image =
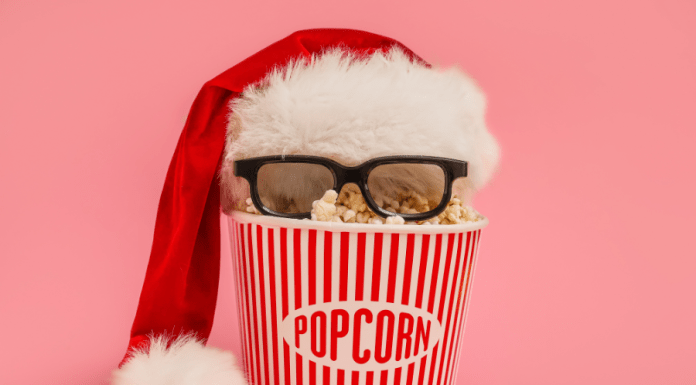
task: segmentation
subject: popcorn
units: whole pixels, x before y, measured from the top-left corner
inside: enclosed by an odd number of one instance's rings
[[[356,222],[361,223],[368,223],[369,218],[370,220],[370,216],[368,213],[364,212],[359,212],[356,217]]]
[[[337,199],[338,195],[334,190],[328,190],[324,195],[321,200],[313,202],[312,214],[315,214],[317,221],[333,221],[334,217],[337,212],[337,208],[335,204]],[[336,216],[337,217],[340,221],[340,217]]]
[[[429,202],[425,197],[413,192],[397,194],[397,199],[392,199],[388,197],[376,197],[375,201],[383,207],[387,207],[396,214],[385,219],[372,212],[368,207],[358,187],[353,184],[347,184],[339,194],[333,190],[328,190],[321,199],[312,203],[311,220],[316,221],[346,223],[417,225],[437,225],[460,224],[479,221],[483,218],[476,210],[469,206],[465,206],[461,200],[455,196],[448,203],[445,210],[437,216],[426,220],[406,222],[399,214],[412,214],[429,210],[433,207],[437,206],[438,202]],[[247,206],[246,211],[255,214],[260,214],[249,197],[246,201]]]
[[[343,221],[340,216],[334,215],[331,220],[331,222],[334,222],[343,223]]]
[[[403,217],[397,216],[391,216],[386,219],[386,224],[405,224],[405,221]]]
[[[356,219],[356,213],[354,210],[348,209],[344,206],[339,206],[338,208],[339,212],[341,209],[345,209],[342,218],[345,223],[354,223]]]
[[[260,214],[260,213],[253,203],[251,198],[247,198],[246,201],[247,209],[246,207],[246,212],[248,212],[254,214]]]
[[[444,212],[438,215],[437,220],[442,224],[458,224],[477,221],[481,219],[480,215],[471,207],[462,205],[462,201],[455,197],[448,204]]]

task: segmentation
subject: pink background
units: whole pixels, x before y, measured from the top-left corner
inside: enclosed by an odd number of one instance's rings
[[[432,1],[426,6],[367,1],[341,2],[207,2],[203,4],[132,0],[115,2],[2,1],[0,10],[0,329],[5,335],[0,352],[0,384],[102,384],[123,355],[146,267],[161,184],[190,105],[203,82],[296,29],[345,26],[395,37],[430,62],[448,66],[457,62],[479,81],[489,97],[489,124],[503,147],[502,168],[495,181],[483,191],[474,205],[492,221],[483,234],[458,380],[460,384],[696,384],[696,251],[694,244],[696,109],[696,3],[690,0],[628,1],[493,0],[463,3]],[[239,352],[230,258],[224,258],[218,312],[210,344]]]

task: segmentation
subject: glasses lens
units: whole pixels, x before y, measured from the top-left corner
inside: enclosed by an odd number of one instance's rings
[[[257,177],[257,186],[262,204],[271,210],[282,213],[309,213],[312,209],[312,202],[322,198],[325,192],[333,188],[334,184],[333,173],[324,166],[316,164],[283,162],[266,164],[259,169]]]
[[[370,173],[368,177],[368,187],[373,198],[378,206],[392,213],[405,214],[414,214],[432,211],[439,205],[443,198],[445,190],[445,172],[440,166],[433,164],[403,163],[376,166]]]

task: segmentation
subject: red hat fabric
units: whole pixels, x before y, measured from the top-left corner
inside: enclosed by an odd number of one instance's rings
[[[216,304],[220,264],[220,191],[217,177],[225,144],[226,129],[231,101],[238,97],[246,87],[262,80],[269,71],[294,59],[310,57],[332,47],[344,46],[358,55],[368,55],[376,50],[386,51],[396,44],[415,60],[423,61],[402,44],[392,39],[363,31],[343,29],[315,29],[296,32],[260,51],[205,84],[194,101],[168,170],[158,209],[152,249],[126,356],[121,364],[127,363],[133,352],[148,349],[152,336],[165,336],[194,335],[205,342],[211,331]]]

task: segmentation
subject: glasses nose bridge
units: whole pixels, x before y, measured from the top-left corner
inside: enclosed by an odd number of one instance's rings
[[[345,170],[344,175],[344,179],[345,183],[355,183],[360,186],[361,182],[362,176],[360,170],[361,169],[354,168],[350,168]]]
[[[340,192],[344,185],[350,183],[354,183],[360,187],[362,178],[361,173],[359,169],[345,168],[340,170],[336,170],[338,179],[337,182],[337,192]]]

